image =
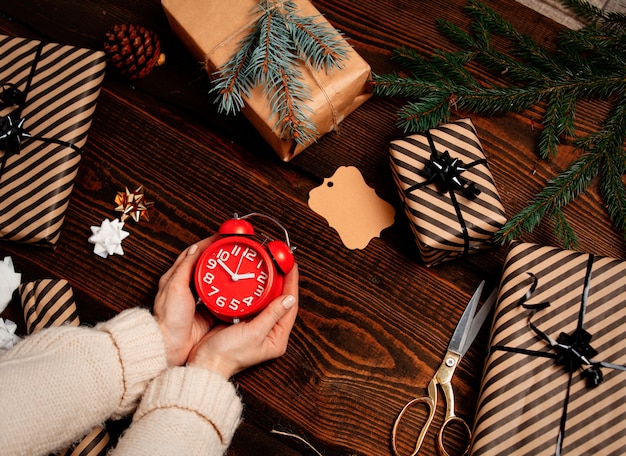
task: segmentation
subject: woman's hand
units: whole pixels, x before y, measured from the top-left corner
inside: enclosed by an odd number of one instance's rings
[[[179,366],[185,363],[192,348],[211,328],[214,321],[203,305],[196,312],[196,302],[190,286],[195,265],[200,254],[204,250],[215,240],[217,236],[213,236],[192,245],[182,252],[173,265],[160,279],[154,305],[154,315],[159,325],[165,341],[168,366]]]
[[[260,313],[251,320],[227,326],[220,325],[210,330],[190,352],[188,363],[192,365],[198,365],[221,375],[226,379],[247,368],[260,363],[283,355],[286,350],[290,333],[296,319],[298,308],[298,282],[299,278],[297,264],[286,276],[283,291],[283,295],[275,299]]]

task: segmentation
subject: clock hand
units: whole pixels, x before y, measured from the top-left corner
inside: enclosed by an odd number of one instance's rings
[[[217,262],[229,275],[233,281],[239,280],[238,279],[238,275],[233,272],[221,259],[218,259]]]
[[[234,275],[238,278],[233,280],[246,279],[255,278],[255,274],[252,272],[248,273],[240,274],[236,274]]]
[[[238,274],[239,270],[241,266],[244,255],[241,255],[236,268],[235,273],[236,274]]]

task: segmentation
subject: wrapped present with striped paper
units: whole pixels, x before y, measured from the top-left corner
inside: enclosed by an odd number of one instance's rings
[[[390,142],[391,169],[422,258],[426,266],[432,266],[441,262],[493,246],[492,236],[506,221],[504,210],[475,129],[470,119],[463,119],[430,130],[423,134],[416,134]]]
[[[472,456],[512,455],[608,455],[616,456],[626,454],[626,399],[626,261],[534,244],[515,242],[510,247],[504,266],[490,338],[490,348],[481,385],[473,434]]]
[[[103,52],[63,45],[0,35],[0,239],[33,244],[55,245],[58,240],[88,132],[105,72],[105,56]]]

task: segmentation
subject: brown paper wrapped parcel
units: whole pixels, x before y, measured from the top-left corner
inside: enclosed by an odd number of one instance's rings
[[[253,0],[239,0],[232,2],[217,0],[162,0],[162,6],[168,18],[171,27],[195,58],[204,63],[208,73],[212,77],[216,70],[228,61],[237,49],[238,44],[251,29],[254,18],[251,13],[257,2]],[[365,89],[371,70],[369,64],[348,45],[349,49],[342,63],[342,68],[333,70],[327,74],[324,70],[313,73],[309,68],[303,69],[304,83],[311,89],[311,100],[306,103],[312,113],[310,118],[316,127],[318,138],[336,128],[341,121],[371,96]],[[267,98],[263,95],[261,86],[252,90],[250,98],[245,98],[245,105],[242,112],[283,160],[288,161],[313,143],[301,145],[294,141],[281,139],[280,132],[274,130],[276,119],[271,110]],[[319,21],[325,20],[311,3],[305,0],[294,0],[302,16],[320,16]]]
[[[0,122],[2,126],[0,149],[0,239],[36,244],[55,245],[59,237],[81,158],[82,148],[86,141],[105,72],[106,60],[103,52],[52,43],[0,35]]]
[[[626,337],[626,261],[546,246],[517,242],[511,245],[504,266],[490,339],[490,352],[485,366],[477,408],[472,456],[513,455],[543,456],[626,455]]]
[[[506,216],[475,129],[470,119],[462,119],[430,130],[424,134],[416,134],[391,142],[390,147],[391,168],[425,266],[432,266],[446,260],[493,246],[492,236],[506,221]]]

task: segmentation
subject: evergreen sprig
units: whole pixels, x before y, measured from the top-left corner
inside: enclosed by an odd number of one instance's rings
[[[436,50],[428,59],[405,47],[396,50],[391,58],[410,73],[407,77],[395,74],[373,75],[372,86],[376,95],[407,99],[398,113],[398,124],[406,132],[421,132],[449,121],[453,111],[458,110],[490,115],[520,112],[540,102],[546,105],[538,146],[540,157],[547,159],[557,154],[560,142],[568,137],[583,154],[564,171],[550,180],[529,205],[508,221],[495,235],[496,241],[504,243],[530,232],[546,218],[553,223],[556,236],[566,248],[576,248],[578,239],[561,210],[585,191],[594,177],[600,175],[600,190],[609,214],[618,229],[626,234],[626,186],[622,179],[626,172],[626,59],[626,16],[615,13],[605,13],[583,0],[559,0],[579,16],[586,26],[578,30],[563,30],[558,36],[558,50],[551,51],[516,30],[506,20],[477,0],[470,0],[465,9],[472,21],[468,32],[447,21],[437,20],[437,26],[446,37],[459,46],[462,50],[451,52]],[[575,115],[578,102],[584,99],[606,99],[612,107],[601,128],[586,137],[575,138]],[[493,74],[498,82],[481,85],[467,68],[469,63],[474,63],[474,71],[482,66]]]
[[[309,117],[313,110],[305,103],[311,99],[311,90],[303,80],[303,62],[315,71],[330,71],[334,68],[340,68],[348,49],[340,33],[326,22],[318,20],[318,16],[300,16],[296,4],[292,1],[261,0],[251,13],[258,17],[250,32],[239,44],[237,50],[228,62],[218,69],[212,93],[218,94],[216,101],[220,113],[235,114],[244,107],[244,97],[249,97],[253,88],[262,87],[263,93],[268,99],[272,115],[276,115],[277,120],[274,126],[282,139],[292,139],[300,144],[310,143],[317,135],[316,127]]]

